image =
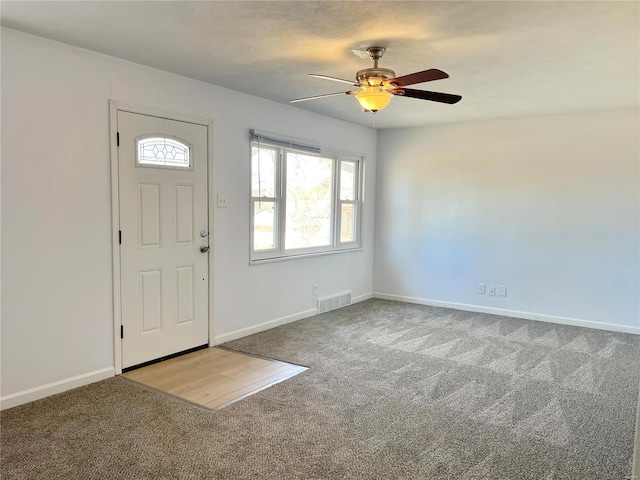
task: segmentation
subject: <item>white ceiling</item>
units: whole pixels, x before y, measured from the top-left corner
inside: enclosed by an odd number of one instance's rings
[[[377,128],[403,127],[638,106],[640,75],[639,2],[450,1],[438,2],[372,1],[179,1],[70,1],[2,1],[2,25],[283,103],[292,98],[349,90],[348,85],[307,77],[308,72],[353,79],[356,71],[373,65],[353,52],[376,44],[389,47],[380,65],[401,75],[436,67],[448,73],[450,78],[413,87],[463,95],[461,103],[448,105],[407,98],[394,98],[389,107],[376,115]],[[354,97],[341,96],[294,104],[301,108],[371,127],[372,115],[361,111]]]

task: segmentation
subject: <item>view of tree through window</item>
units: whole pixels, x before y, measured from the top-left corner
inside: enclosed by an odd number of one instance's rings
[[[347,159],[339,156],[315,155],[280,146],[266,145],[254,142],[252,146],[251,165],[251,229],[252,237],[251,260],[259,260],[321,252],[327,252],[360,247],[359,223],[360,219],[360,173],[361,159]]]
[[[333,160],[295,153],[289,153],[287,157],[286,220],[285,249],[293,249],[323,246],[331,245],[332,189],[332,182]]]

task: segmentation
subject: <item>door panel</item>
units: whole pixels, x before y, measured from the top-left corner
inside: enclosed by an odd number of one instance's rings
[[[194,284],[195,270],[194,265],[176,267],[176,280],[177,324],[182,325],[193,322],[194,318]]]
[[[158,184],[141,184],[138,184],[139,218],[139,236],[141,248],[156,247],[160,247],[161,209],[160,210],[161,198],[161,186]]]
[[[157,332],[162,330],[162,271],[158,269],[140,272],[140,312],[141,334],[147,334]]]
[[[121,285],[123,338],[122,343],[122,363],[125,368],[208,343],[208,254],[200,252],[200,247],[208,245],[208,237],[201,238],[200,231],[208,232],[207,157],[207,130],[205,126],[126,112],[118,111],[118,124],[120,144],[118,151],[121,243]],[[139,149],[138,139],[159,138],[157,146],[146,144]],[[138,153],[145,156],[142,166],[136,162]],[[183,161],[188,149],[191,160],[190,165]]]
[[[194,238],[194,204],[193,185],[175,185],[175,209],[176,213],[175,218],[175,230],[176,234],[175,239],[176,245],[192,245]]]

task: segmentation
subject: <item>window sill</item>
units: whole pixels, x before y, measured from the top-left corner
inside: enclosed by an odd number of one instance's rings
[[[350,248],[341,248],[333,250],[317,252],[313,252],[278,256],[266,258],[254,259],[250,259],[249,264],[252,265],[256,265],[277,262],[293,260],[297,259],[314,257],[338,254],[360,252],[364,250],[362,246]]]

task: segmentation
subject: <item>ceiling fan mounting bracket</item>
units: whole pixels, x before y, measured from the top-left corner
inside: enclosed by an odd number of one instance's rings
[[[384,54],[386,50],[386,47],[377,46],[373,46],[368,48],[367,49],[367,53],[368,52],[371,59],[375,61],[381,59]]]

